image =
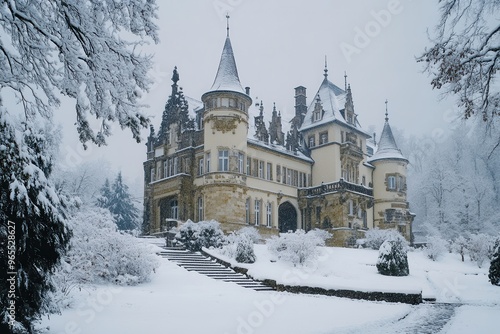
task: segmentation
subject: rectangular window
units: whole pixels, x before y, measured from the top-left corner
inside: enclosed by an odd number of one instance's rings
[[[178,157],[174,157],[173,164],[173,175],[177,175],[178,173]]]
[[[209,162],[211,161],[210,152],[209,152],[207,153],[206,154],[206,159],[205,157],[206,163],[206,173],[210,173],[211,168],[210,167],[211,163]]]
[[[219,156],[218,171],[228,171],[229,169],[229,154],[228,150],[219,150]]]
[[[293,173],[293,186],[297,187],[298,185],[298,171],[294,170]]]
[[[300,187],[304,187],[304,181],[303,183],[304,177],[304,173],[300,172],[299,173],[299,178],[298,182],[299,182],[298,186]]]
[[[178,207],[178,201],[176,200],[172,200],[170,204],[171,204],[171,218],[176,219],[178,219],[179,208]]]
[[[154,182],[155,180],[155,169],[153,168],[151,168],[150,173],[150,182]]]
[[[277,182],[281,182],[281,166],[279,165],[277,165],[276,170],[276,180]]]
[[[250,176],[251,174],[251,167],[252,159],[249,157],[247,157],[246,166],[246,174]]]
[[[198,175],[203,175],[204,173],[204,159],[202,158],[201,157],[198,161]]]
[[[253,159],[253,175],[254,177],[258,177],[259,173],[259,161],[257,159]]]
[[[264,161],[259,161],[259,169],[258,174],[259,172],[258,177],[260,178],[264,178]]]
[[[272,227],[272,203],[270,202],[267,203],[266,214],[266,226],[268,227]]]
[[[202,221],[204,218],[203,197],[202,199],[201,195],[198,199],[198,221]]]
[[[287,169],[288,168],[284,167],[282,169],[282,183],[285,184],[286,184],[286,175]]]
[[[267,163],[266,175],[266,179],[268,180],[272,180],[273,179],[272,174],[272,163]]]
[[[246,224],[250,224],[250,198],[247,198],[245,207],[246,211]]]
[[[240,173],[244,173],[244,154],[242,153],[238,153],[238,172]]]
[[[260,200],[255,200],[255,209],[254,211],[255,217],[254,221],[256,226],[259,226],[260,224],[260,210],[261,204]]]
[[[392,175],[387,177],[387,186],[388,190],[396,190],[396,177]]]
[[[328,132],[323,132],[319,134],[320,138],[319,143],[320,145],[328,143]]]
[[[289,169],[287,169],[287,180],[286,184],[291,185],[292,185],[292,173],[293,171]]]
[[[164,178],[167,178],[168,176],[168,160],[165,160],[164,163]]]
[[[315,137],[316,136],[312,135],[308,137],[308,141],[309,145],[310,148],[315,146]]]

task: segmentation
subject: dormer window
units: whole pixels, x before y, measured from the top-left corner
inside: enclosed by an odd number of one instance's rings
[[[320,121],[323,115],[323,110],[321,101],[319,95],[316,100],[316,101],[313,113],[313,117],[312,121],[315,122]]]

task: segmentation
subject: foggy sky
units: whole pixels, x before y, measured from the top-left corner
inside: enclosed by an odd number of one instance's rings
[[[273,101],[282,114],[284,121],[290,120],[294,112],[294,87],[302,85],[307,88],[308,104],[311,102],[323,78],[325,54],[328,60],[329,80],[344,89],[344,70],[351,85],[357,118],[365,130],[376,130],[379,136],[384,122],[385,102],[388,98],[390,124],[410,135],[430,134],[436,136],[443,134],[454,116],[452,99],[440,100],[438,91],[432,91],[429,77],[422,73],[423,65],[415,60],[430,43],[426,29],[432,30],[438,19],[438,1],[385,0],[347,1],[317,0],[312,1],[284,0],[200,0],[194,1],[158,0],[159,10],[160,44],[145,47],[144,52],[154,54],[155,65],[152,71],[153,86],[142,100],[151,106],[145,112],[151,116],[153,126],[158,130],[163,109],[171,90],[171,78],[173,67],[177,65],[180,76],[179,84],[187,96],[200,100],[202,94],[210,88],[214,80],[226,34],[226,13],[230,14],[230,36],[242,86],[250,86],[253,103],[263,100],[266,122],[270,120]],[[121,170],[128,181],[134,183],[136,188],[142,186],[143,173],[142,164],[146,157],[145,143],[136,144],[129,130],[122,130],[115,124],[107,147],[99,148],[92,146],[84,153],[76,135],[74,103],[66,100],[60,112],[55,112],[56,120],[63,124],[65,138],[61,147],[62,159],[71,164],[102,158],[110,160],[113,169]],[[143,134],[144,140],[149,131],[145,130]]]

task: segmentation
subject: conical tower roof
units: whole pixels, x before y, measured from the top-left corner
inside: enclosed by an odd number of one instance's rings
[[[387,113],[386,115],[385,124],[379,141],[377,147],[377,151],[373,156],[368,159],[369,163],[380,160],[402,160],[408,162],[408,161],[403,155],[397,145],[395,140],[390,126],[388,120]]]
[[[226,38],[223,49],[218,69],[214,82],[209,92],[216,91],[231,91],[240,93],[245,94],[245,91],[242,86],[240,82],[233,52],[229,35]]]

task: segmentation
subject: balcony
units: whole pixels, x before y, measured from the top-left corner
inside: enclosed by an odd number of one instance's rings
[[[360,185],[348,182],[341,179],[339,181],[320,185],[320,186],[299,189],[298,192],[299,197],[312,197],[319,196],[330,193],[335,193],[348,191],[349,192],[353,192],[365,195],[373,198],[373,189]]]

